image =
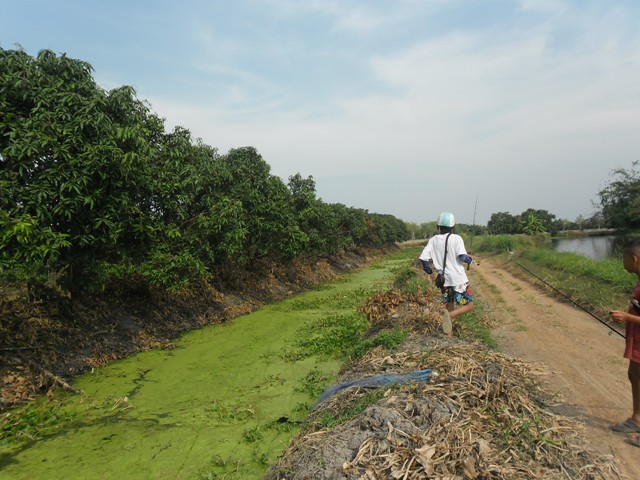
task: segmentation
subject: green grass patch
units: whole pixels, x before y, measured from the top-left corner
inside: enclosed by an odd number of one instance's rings
[[[534,248],[536,245],[535,237],[523,235],[482,235],[484,236],[475,237],[474,252],[480,252],[497,254],[523,250],[524,249]]]
[[[62,411],[58,403],[52,402],[45,398],[41,398],[29,403],[23,408],[14,409],[3,414],[1,418],[0,441],[0,447],[11,445],[19,445],[33,441],[45,436],[58,432],[67,423],[73,418],[73,414]]]
[[[405,330],[398,328],[393,328],[395,329],[381,331],[376,335],[363,341],[355,347],[353,355],[357,358],[364,356],[369,350],[378,346],[382,346],[389,350],[394,349],[401,345],[407,338],[408,334]]]
[[[524,274],[534,281],[542,280],[572,300],[599,315],[604,316],[610,309],[626,309],[628,298],[638,280],[635,276],[625,271],[620,258],[610,258],[599,260],[591,259],[579,254],[568,252],[556,252],[550,248],[548,242],[544,239],[522,235],[486,235],[477,237],[477,251],[493,254],[501,254],[506,259],[510,259],[529,271],[521,270]],[[539,280],[529,273],[533,273]]]
[[[393,275],[393,279],[390,287],[403,293],[421,291],[425,291],[431,284],[426,280],[426,276],[421,274],[420,271],[410,265],[396,268],[392,271]]]
[[[319,320],[309,322],[297,333],[297,339],[292,347],[285,349],[283,357],[289,361],[298,361],[313,356],[334,358],[345,357],[352,351],[354,345],[361,343],[370,324],[364,315],[355,312],[325,317]]]
[[[491,349],[497,349],[498,345],[497,341],[493,336],[487,320],[487,309],[483,302],[474,297],[474,308],[471,312],[461,315],[456,318],[456,323],[459,325],[461,338],[471,340],[479,340]]]
[[[632,291],[637,281],[637,277],[625,271],[620,259],[593,260],[578,254],[566,252],[556,252],[549,249],[536,248],[523,251],[521,255],[513,258],[513,260],[574,301],[593,310],[601,315],[605,315],[611,309],[626,309],[629,295]]]

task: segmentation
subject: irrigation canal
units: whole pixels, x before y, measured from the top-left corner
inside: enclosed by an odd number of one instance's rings
[[[265,307],[249,315],[237,318],[227,324],[211,326],[187,333],[175,342],[175,349],[145,352],[117,361],[78,378],[73,385],[83,391],[82,395],[64,395],[58,415],[70,417],[60,432],[18,449],[0,448],[0,480],[62,479],[164,479],[261,478],[284,450],[321,391],[334,382],[341,364],[339,360],[315,356],[295,359],[296,342],[313,328],[313,324],[329,317],[352,314],[356,303],[374,291],[385,287],[394,268],[407,263],[406,257],[391,256],[361,271],[346,275],[323,287]]]

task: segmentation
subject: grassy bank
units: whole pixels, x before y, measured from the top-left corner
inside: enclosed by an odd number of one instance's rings
[[[629,296],[638,279],[624,270],[621,259],[617,258],[598,260],[590,259],[578,254],[566,252],[556,252],[545,246],[544,241],[531,237],[514,235],[478,236],[474,242],[474,251],[483,255],[489,254],[498,255],[513,261],[514,268],[519,269],[527,276],[536,281],[529,273],[519,267],[519,264],[576,302],[600,316],[606,316],[610,309],[626,309]]]

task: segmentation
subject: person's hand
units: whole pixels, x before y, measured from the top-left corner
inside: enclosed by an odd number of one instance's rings
[[[435,282],[434,275],[433,273],[429,274],[428,273],[428,278],[429,282],[433,284]]]
[[[609,314],[612,320],[618,323],[623,323],[626,321],[628,313],[620,310],[613,310],[609,312]]]

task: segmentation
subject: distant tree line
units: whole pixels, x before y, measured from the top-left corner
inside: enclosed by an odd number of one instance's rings
[[[224,154],[194,138],[181,126],[167,133],[163,120],[151,112],[148,103],[137,99],[133,87],[125,86],[106,91],[95,83],[90,64],[45,50],[33,58],[23,50],[0,50],[0,274],[6,278],[54,278],[71,293],[87,288],[100,288],[117,278],[135,276],[155,285],[174,288],[188,284],[190,280],[209,278],[222,268],[251,270],[262,258],[286,263],[302,256],[328,256],[356,246],[381,246],[410,238],[405,223],[391,215],[378,214],[340,204],[327,204],[317,197],[313,178],[294,174],[285,182],[270,173],[270,166],[253,147],[237,148]]]
[[[541,233],[555,234],[562,231],[571,230],[584,230],[608,228],[624,231],[628,231],[640,229],[640,161],[634,161],[629,169],[622,168],[613,170],[610,175],[612,180],[598,193],[597,211],[589,217],[579,216],[573,221],[562,219],[556,219],[556,215],[544,210],[530,208],[517,215],[506,212],[498,212],[492,214],[486,226],[460,224],[456,226],[457,231],[477,235],[486,233],[491,234],[524,234],[533,235]],[[436,222],[429,222],[421,224],[407,223],[407,230],[413,239],[428,238],[437,232]]]
[[[487,225],[488,232],[494,234],[533,234],[545,232],[554,234],[560,231],[569,230],[579,230],[609,228],[625,231],[636,230],[640,228],[640,178],[639,161],[634,161],[630,169],[616,169],[611,172],[611,179],[598,194],[598,203],[594,202],[597,209],[596,213],[589,217],[578,216],[575,221],[559,219],[554,215],[545,210],[528,209],[517,216],[506,212],[493,213]]]

